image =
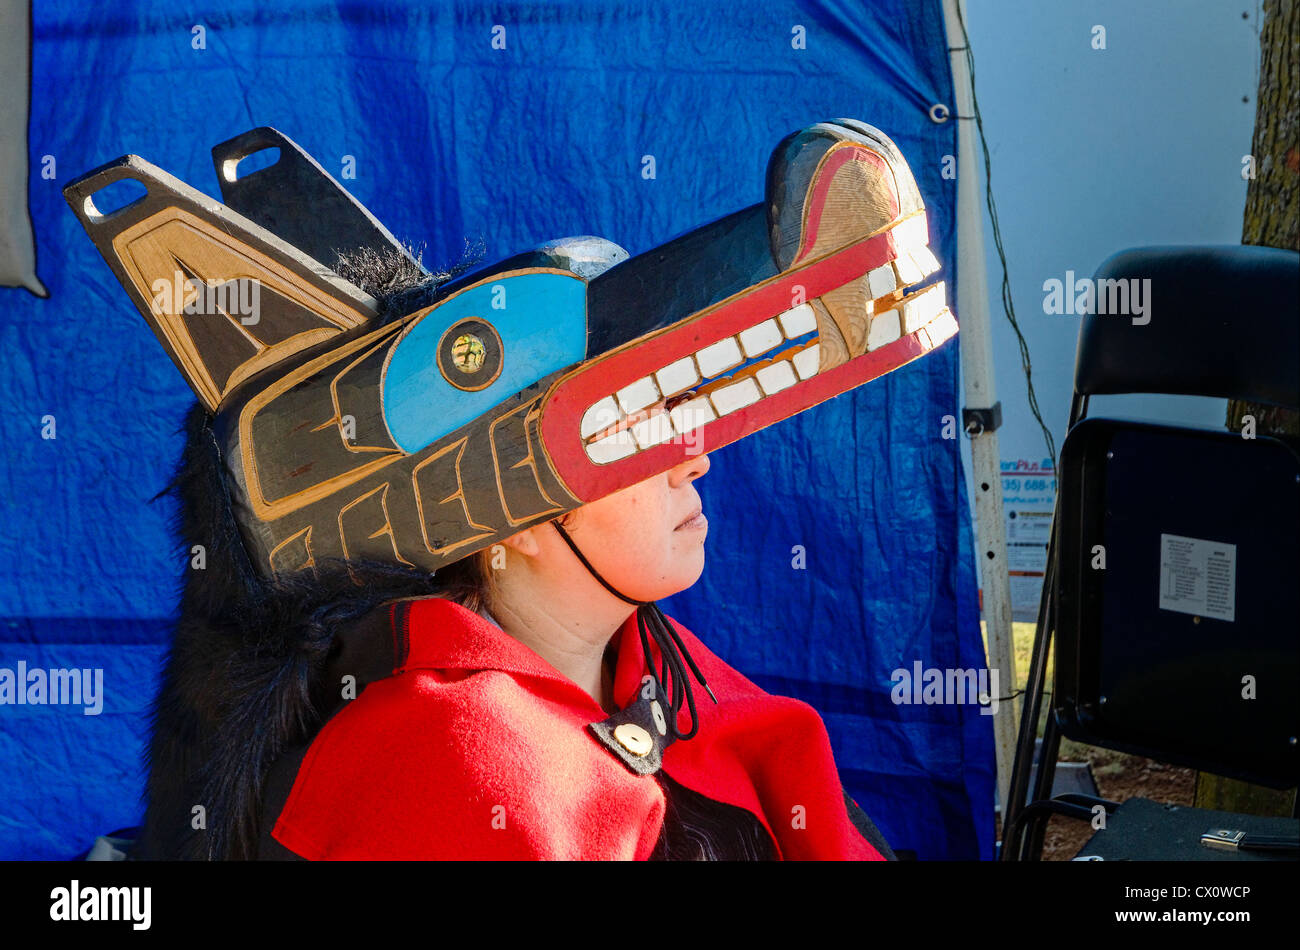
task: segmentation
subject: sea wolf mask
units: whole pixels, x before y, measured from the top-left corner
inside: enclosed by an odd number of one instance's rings
[[[330,269],[340,253],[405,253],[385,228],[298,146],[274,129],[258,128],[212,149],[224,205],[131,154],[104,165],[65,187],[64,197],[208,412],[248,554],[265,575],[299,571],[326,559],[381,561],[435,570],[534,525],[668,470],[692,453],[712,451],[890,371],[938,347],[958,331],[929,249],[925,207],[905,160],[885,134],[859,121],[839,119],[794,132],[777,145],[768,164],[765,200],[635,257],[600,237],[562,239],[442,285],[434,303],[394,320],[378,320],[378,301]],[[145,195],[116,211],[100,212],[93,196],[123,178],[143,184]],[[241,176],[237,168],[246,157],[274,146],[281,154],[273,164]]]

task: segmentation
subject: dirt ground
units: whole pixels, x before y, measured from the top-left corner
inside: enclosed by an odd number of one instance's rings
[[[1131,798],[1140,797],[1163,803],[1191,806],[1195,802],[1196,770],[1177,767],[1109,750],[1077,745],[1064,740],[1060,757],[1061,761],[1090,762],[1100,796],[1120,803]],[[1044,839],[1043,860],[1071,860],[1094,833],[1089,824],[1055,815],[1049,822]]]
[[[1089,762],[1100,796],[1119,803],[1138,796],[1158,802],[1188,806],[1193,805],[1196,781],[1195,771],[1105,749],[1083,746],[1063,739],[1059,760],[1070,762]],[[1089,823],[1055,815],[1049,820],[1044,839],[1042,861],[1068,861],[1078,853],[1094,832]],[[999,821],[997,831],[1000,840],[1001,830]]]
[[[1114,751],[1078,744],[1063,738],[1058,758],[1062,762],[1089,762],[1100,796],[1113,801],[1122,802],[1134,797],[1143,797],[1157,802],[1191,806],[1194,802],[1196,775],[1194,770],[1177,767]],[[1094,833],[1089,823],[1054,815],[1049,821],[1044,838],[1043,860],[1071,860]],[[1014,623],[1013,630],[1017,686],[1023,689],[1027,677],[1035,624]],[[1041,711],[1038,733],[1041,737],[1046,718],[1048,702]],[[1053,662],[1049,659],[1047,674],[1050,689]],[[996,830],[1000,841],[1000,821]]]

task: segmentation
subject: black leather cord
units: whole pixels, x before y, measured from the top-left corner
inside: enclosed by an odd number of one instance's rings
[[[655,601],[638,601],[628,597],[610,585],[588,561],[558,521],[551,521],[559,534],[589,572],[612,594],[637,607],[638,630],[644,655],[661,694],[667,699],[669,709],[668,724],[676,739],[688,739],[697,734],[699,724],[692,690],[686,675],[685,663],[716,705],[717,700],[684,644]],[[689,732],[683,733],[677,727],[678,714],[684,703],[690,711],[692,724]],[[653,637],[660,649],[662,663],[659,672],[654,669],[647,637]]]

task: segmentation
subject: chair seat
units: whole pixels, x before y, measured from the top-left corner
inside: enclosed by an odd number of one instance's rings
[[[1089,857],[1112,861],[1140,860],[1215,861],[1294,861],[1300,858],[1298,853],[1221,850],[1200,844],[1200,836],[1212,830],[1227,828],[1244,831],[1249,835],[1300,836],[1300,819],[1247,815],[1160,803],[1138,797],[1126,801],[1107,817],[1105,829],[1094,834],[1079,852],[1076,859]]]

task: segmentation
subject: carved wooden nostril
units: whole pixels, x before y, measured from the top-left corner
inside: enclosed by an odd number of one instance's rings
[[[817,316],[819,352],[820,356],[818,369],[819,373],[848,361],[852,355],[837,322],[832,316],[822,299],[818,298],[810,302]]]
[[[823,295],[820,300],[840,335],[846,360],[866,352],[872,308],[872,294],[865,275]]]

